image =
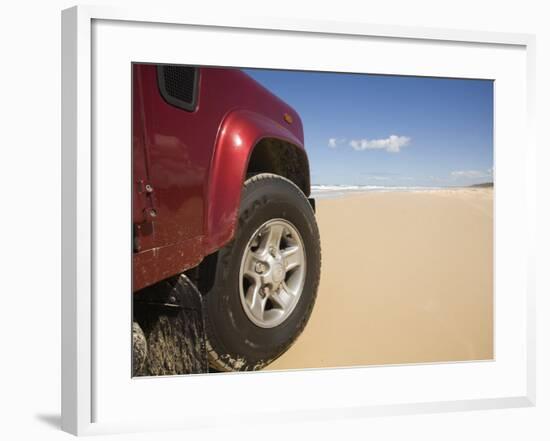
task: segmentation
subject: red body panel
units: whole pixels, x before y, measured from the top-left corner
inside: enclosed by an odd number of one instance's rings
[[[250,156],[256,144],[263,138],[277,138],[303,149],[303,131],[300,118],[293,109],[242,72],[235,69],[199,68],[198,103],[195,111],[187,111],[167,103],[159,92],[156,66],[135,64],[133,68],[133,222],[136,241],[133,259],[133,289],[137,290],[197,265],[207,255],[222,247],[233,237],[240,199],[240,194]],[[284,114],[290,115],[292,123],[285,122]]]

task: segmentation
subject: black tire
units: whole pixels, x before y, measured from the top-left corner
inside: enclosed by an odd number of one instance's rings
[[[247,179],[242,190],[237,230],[234,239],[217,253],[217,264],[212,288],[205,298],[205,320],[209,361],[210,366],[219,371],[244,371],[261,369],[285,352],[302,332],[311,314],[316,298],[320,276],[321,256],[319,232],[312,207],[302,191],[291,181],[278,175],[263,173]],[[307,261],[305,280],[302,290],[295,307],[285,320],[277,326],[269,328],[259,327],[250,320],[244,311],[239,292],[239,275],[241,260],[247,244],[258,228],[271,219],[283,219],[292,223],[302,237]]]

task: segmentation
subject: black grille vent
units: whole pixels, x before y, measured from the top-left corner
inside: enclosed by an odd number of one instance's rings
[[[187,110],[194,110],[196,99],[197,69],[192,67],[172,65],[160,65],[158,69],[160,91],[163,96],[169,103]]]

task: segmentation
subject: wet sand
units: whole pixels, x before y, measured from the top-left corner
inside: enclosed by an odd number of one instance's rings
[[[317,218],[321,235],[322,257],[321,281],[316,305],[306,328],[290,350],[265,369],[291,369],[493,359],[493,189],[458,189],[420,192],[367,193],[317,201]]]

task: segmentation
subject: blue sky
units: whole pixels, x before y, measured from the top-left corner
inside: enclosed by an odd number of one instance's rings
[[[247,73],[296,109],[303,121],[306,147],[309,157],[313,184],[334,184],[400,186],[457,186],[492,181],[493,159],[493,81],[351,74],[245,69]]]

